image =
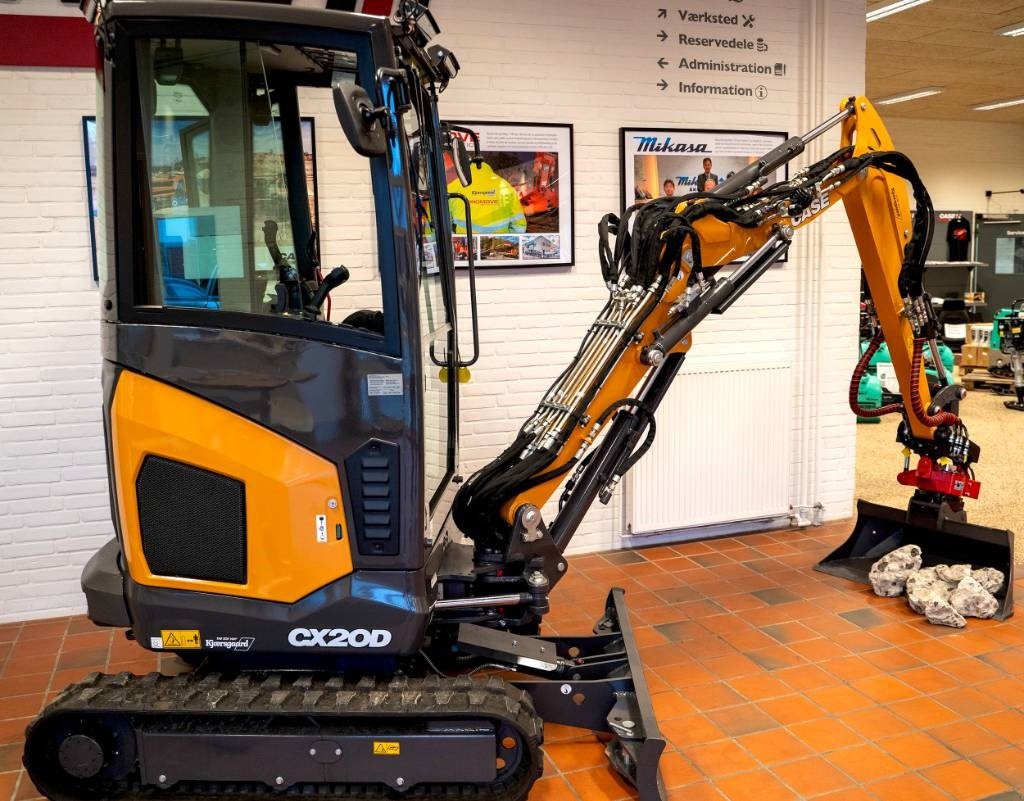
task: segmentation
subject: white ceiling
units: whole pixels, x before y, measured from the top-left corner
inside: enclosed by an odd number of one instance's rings
[[[1008,37],[995,34],[996,29],[1024,21],[1024,0],[932,0],[924,4],[867,24],[867,90],[869,99],[876,100],[926,87],[944,87],[944,92],[934,96],[882,107],[884,115],[950,119],[1024,123],[1024,105],[984,112],[974,111],[973,106],[987,102],[1024,97],[1024,36]],[[888,3],[869,0],[868,11]]]

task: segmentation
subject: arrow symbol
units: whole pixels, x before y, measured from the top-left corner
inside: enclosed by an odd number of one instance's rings
[[[669,62],[664,58],[659,58],[658,62],[657,62],[659,66],[663,69],[666,67]]]
[[[661,79],[659,83],[657,84],[662,91],[663,91],[667,88],[668,84],[668,83],[665,79]]]
[[[663,30],[661,30],[658,35],[657,35],[660,40],[664,42],[668,37],[668,34]]]
[[[666,18],[667,14],[667,9],[665,8],[659,8],[657,18]]]

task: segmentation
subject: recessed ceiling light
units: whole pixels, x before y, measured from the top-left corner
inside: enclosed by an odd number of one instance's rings
[[[929,0],[895,0],[895,2],[890,2],[867,11],[866,16],[867,22],[871,22],[906,10],[913,7],[929,2]]]
[[[997,29],[993,32],[998,35],[1013,37],[1024,35],[1024,21]]]
[[[1024,97],[1020,98],[1001,101],[996,101],[980,105],[974,107],[974,110],[979,111],[985,111],[999,109],[1024,104]]]
[[[920,89],[905,93],[874,101],[875,105],[890,105],[910,101],[939,94],[943,91],[943,87],[926,87]]]

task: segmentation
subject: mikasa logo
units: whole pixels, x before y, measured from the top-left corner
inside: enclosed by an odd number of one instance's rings
[[[378,648],[386,646],[391,642],[392,636],[388,630],[344,629],[318,629],[296,628],[289,633],[288,640],[291,645],[296,647],[367,648]]]

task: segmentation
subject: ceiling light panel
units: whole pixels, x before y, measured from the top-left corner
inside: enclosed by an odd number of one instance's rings
[[[975,106],[973,110],[980,111],[986,111],[1000,109],[1024,104],[1024,97],[1021,98],[1011,99],[1000,101],[995,101]]]
[[[866,16],[867,22],[872,22],[894,14],[902,12],[930,1],[931,0],[897,0],[878,6],[867,11]]]
[[[875,105],[890,105],[919,99],[932,96],[939,94],[943,91],[943,87],[925,87],[919,89],[874,101]]]

